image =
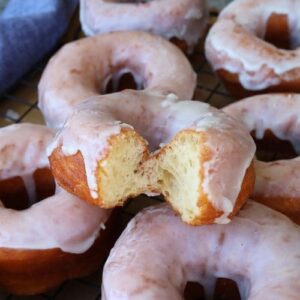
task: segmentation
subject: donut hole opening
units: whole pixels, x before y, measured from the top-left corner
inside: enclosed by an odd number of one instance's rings
[[[136,73],[126,68],[123,68],[118,70],[109,76],[107,80],[107,84],[104,85],[104,89],[101,94],[106,94],[118,92],[126,89],[139,90],[145,89],[144,88],[144,82],[143,78]]]
[[[235,281],[227,278],[217,278],[213,291],[205,291],[205,289],[202,285],[197,282],[188,282],[185,288],[184,293],[184,300],[206,300],[210,299],[217,300],[241,300],[241,298],[238,286]],[[213,294],[209,296],[209,292]]]
[[[218,278],[216,282],[214,291],[214,295],[213,299],[216,300],[241,300],[240,292],[237,284],[234,280],[227,278]]]
[[[0,199],[4,207],[16,210],[24,210],[28,208],[34,204],[43,200],[53,195],[55,191],[55,182],[50,170],[47,167],[42,169],[38,169],[32,174],[24,176],[18,176],[6,179],[0,181]]]
[[[294,158],[298,156],[293,146],[289,140],[283,140],[278,138],[273,134],[271,130],[265,130],[263,138],[258,138],[254,131],[250,132],[256,144],[257,148],[256,157],[261,161],[269,162],[281,159],[290,159]]]
[[[265,31],[264,40],[278,48],[286,50],[293,50],[298,48],[299,46],[300,39],[296,37],[290,29],[288,16],[285,14],[272,13],[269,17],[267,21]]]
[[[206,300],[205,297],[205,291],[203,286],[197,282],[187,282],[184,292],[184,299],[187,300]]]
[[[188,51],[188,47],[187,43],[183,40],[179,39],[176,37],[172,37],[170,38],[170,42],[171,42],[179,48],[185,53],[189,52]]]

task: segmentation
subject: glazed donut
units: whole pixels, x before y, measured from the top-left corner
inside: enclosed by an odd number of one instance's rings
[[[146,31],[166,38],[167,39],[177,41],[182,48],[188,52],[192,52],[198,41],[205,31],[207,27],[208,19],[208,12],[205,0],[184,0],[138,1],[120,1],[114,0],[110,1],[104,0],[80,0],[80,17],[82,28],[86,35],[90,35],[101,34],[118,31]]]
[[[180,101],[173,93],[166,97],[140,91],[126,91],[92,98],[78,106],[78,110],[71,116],[48,149],[48,153],[53,174],[60,185],[66,190],[91,203],[107,208],[122,205],[127,198],[136,196],[142,193],[162,193],[185,222],[195,225],[206,223],[227,223],[242,205],[252,191],[254,180],[252,161],[255,150],[255,144],[246,129],[233,119],[207,104],[196,101]]]
[[[4,205],[0,205],[0,287],[8,292],[20,295],[31,295],[43,292],[59,284],[68,279],[84,276],[96,270],[104,259],[113,244],[112,230],[116,228],[112,219],[111,211],[93,207],[64,191],[60,191],[27,209],[19,211],[12,209],[7,209]],[[46,146],[53,137],[53,131],[43,126],[28,124],[17,124],[0,129],[0,190],[1,200],[7,200],[4,196],[17,197],[27,192],[26,198],[32,201],[49,191],[53,190],[54,182],[49,171],[46,153]],[[14,190],[8,191],[9,187]]]
[[[254,0],[236,0],[226,7],[215,24],[211,29],[206,40],[205,48],[206,56],[208,60],[223,82],[231,94],[237,98],[243,98],[251,95],[272,92],[300,92],[300,54],[297,48],[300,43],[298,31],[299,21],[300,2],[296,0],[268,0],[264,1]]]
[[[182,223],[167,205],[160,205],[147,209],[140,213],[130,222],[110,253],[104,267],[102,286],[102,300],[109,300],[129,299],[134,300],[170,299],[175,300],[183,300],[183,291],[187,282],[198,282],[204,286],[209,295],[213,289],[215,281],[218,277],[230,278],[237,282],[242,299],[253,300],[269,300],[274,299],[295,300],[299,299],[300,287],[299,283],[300,273],[300,227],[283,215],[267,207],[252,201],[248,201],[244,208],[235,216],[229,225],[212,225],[193,227]]]
[[[300,115],[300,94],[269,94],[265,95],[251,97],[225,107],[224,111],[244,123],[250,132],[259,140],[265,138],[283,140],[291,143],[296,153],[300,153],[300,141],[299,137]],[[256,179],[255,188],[252,197],[253,199],[262,203],[287,215],[295,221],[300,223],[300,190],[299,186],[300,170],[300,157],[294,159],[269,162],[255,161]]]
[[[50,127],[59,128],[73,111],[75,105],[88,98],[105,92],[106,87],[111,78],[117,83],[122,74],[131,72],[138,84],[139,88],[163,94],[174,93],[184,99],[191,99],[196,85],[196,75],[186,57],[172,44],[161,38],[147,33],[137,32],[122,32],[82,39],[64,46],[49,62],[39,84],[39,107],[45,116],[46,122]]]

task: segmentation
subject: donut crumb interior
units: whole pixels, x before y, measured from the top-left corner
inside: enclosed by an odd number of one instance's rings
[[[183,220],[190,222],[202,211],[199,205],[199,200],[202,196],[201,185],[201,175],[202,171],[201,162],[202,147],[199,141],[201,135],[196,132],[187,132],[183,131],[177,134],[172,142],[163,147],[159,152],[149,153],[145,140],[133,130],[125,130],[127,131],[113,138],[111,149],[106,158],[99,163],[98,183],[100,196],[105,207],[112,207],[118,205],[122,205],[127,198],[136,196],[142,193],[161,193],[169,201],[176,211],[181,213]]]

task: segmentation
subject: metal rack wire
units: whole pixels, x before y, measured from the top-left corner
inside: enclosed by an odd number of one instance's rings
[[[13,123],[28,122],[41,124],[45,123],[43,117],[37,106],[37,86],[44,67],[49,57],[40,62],[29,74],[23,77],[16,86],[6,93],[0,99],[0,128]],[[30,297],[19,297],[6,294],[0,291],[0,300],[38,300],[42,299],[65,300],[97,300],[101,299],[101,269],[97,273],[85,278],[69,281],[57,288],[47,293],[38,296]],[[209,66],[205,59],[203,51],[203,42],[200,42],[195,52],[190,58],[192,64],[198,75],[198,83],[194,98],[209,103],[214,106],[220,108],[232,102],[231,98],[215,76]],[[125,223],[142,208],[151,205],[156,204],[160,201],[159,198],[149,198],[145,196],[140,196],[138,201],[130,200],[123,209],[122,216]],[[78,20],[77,14],[72,21],[71,29],[64,38],[62,44],[72,40],[76,40],[82,36]]]

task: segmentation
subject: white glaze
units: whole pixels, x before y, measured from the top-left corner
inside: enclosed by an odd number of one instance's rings
[[[142,76],[141,76],[129,68],[124,68],[114,74],[110,74],[105,80],[103,84],[104,88],[108,83],[111,79],[112,81],[112,88],[114,91],[117,90],[118,86],[119,86],[120,80],[124,74],[134,74],[134,78],[136,85],[136,89],[139,90],[143,89],[144,80],[143,80]]]
[[[57,248],[69,253],[84,253],[93,245],[109,215],[110,211],[91,206],[83,201],[74,196],[62,191],[56,195],[34,205],[27,210],[19,211],[8,209],[0,209],[0,247],[26,250],[38,250]]]
[[[188,129],[207,132],[205,146],[212,151],[212,158],[203,165],[205,177],[202,183],[203,190],[208,196],[210,202],[217,209],[224,212],[224,216],[216,221],[224,223],[229,221],[226,216],[232,211],[238,195],[247,169],[252,161],[255,151],[255,144],[246,129],[233,119],[207,104],[196,101],[181,101],[173,95],[163,97],[144,92],[126,91],[92,98],[78,106],[78,111],[71,116],[48,149],[49,156],[55,148],[61,147],[63,153],[67,156],[72,155],[80,151],[85,163],[85,169],[91,196],[97,199],[97,185],[96,174],[98,163],[106,154],[109,149],[109,140],[111,136],[119,134],[123,127],[131,126],[148,141],[150,150],[153,151],[168,144],[176,134],[182,130]]]
[[[186,42],[190,53],[196,45],[199,39],[204,33],[207,26],[208,16],[208,11],[204,0],[159,0],[149,1],[145,3],[121,3],[118,1],[94,0],[80,0],[80,18],[82,27],[85,34],[90,35],[101,34],[118,31],[146,31],[170,39],[174,37]]]
[[[46,149],[47,145],[53,137],[53,131],[50,129],[40,125],[34,125],[25,123],[23,124],[15,124],[1,128],[0,133],[0,177],[2,180],[18,176],[25,176],[32,173],[37,169],[43,168],[48,165],[48,158],[42,150]]]
[[[110,211],[94,207],[63,191],[58,191],[57,194],[38,203],[23,211],[17,211],[0,207],[0,248],[29,249],[44,249],[59,248],[65,252],[74,253],[84,253],[92,246],[99,233],[110,214]],[[48,162],[46,154],[46,146],[53,137],[53,131],[44,126],[29,124],[15,124],[0,129],[0,180],[6,179],[17,176],[22,176],[29,195],[34,197],[35,191],[32,175],[36,169],[48,167]]]
[[[149,208],[140,213],[130,222],[112,250],[104,268],[102,287],[102,300],[151,300],[155,299],[166,300],[183,300],[183,291],[187,281],[198,282],[208,289],[214,286],[215,279],[220,277],[234,279],[238,284],[242,300],[298,300],[300,291],[299,279],[300,275],[300,227],[281,214],[253,201],[249,201],[229,225],[207,225],[195,227],[183,223],[167,205],[160,205],[153,208]]]
[[[273,134],[279,139],[289,141],[293,146],[295,151],[300,154],[300,118],[299,114],[300,110],[300,94],[269,94],[267,95],[262,95],[251,97],[225,107],[223,110],[227,113],[241,121],[242,121],[249,131],[254,131],[254,134],[257,139],[262,139],[266,130],[271,129]]]
[[[215,70],[224,69],[232,73],[239,75],[239,80],[243,87],[250,90],[260,90],[277,84],[284,80],[285,82],[295,78],[299,78],[300,74],[300,49],[288,50],[279,49],[263,40],[267,22],[272,13],[283,14],[288,15],[292,46],[295,48],[300,44],[299,32],[300,28],[299,16],[300,6],[300,2],[296,0],[269,0],[265,1],[249,0],[236,0],[226,7],[222,12],[218,20],[211,29],[206,40],[205,50],[207,58]],[[289,73],[293,70],[293,74]]]
[[[75,106],[89,97],[99,95],[111,77],[113,73],[124,72],[124,70],[131,70],[138,83],[148,91],[152,91],[164,95],[172,93],[183,99],[191,99],[196,85],[196,76],[189,62],[182,52],[163,38],[140,32],[121,32],[86,38],[66,45],[51,59],[46,68],[39,84],[39,107],[43,113],[47,123],[51,127],[60,128],[73,111]]]
[[[273,162],[268,163],[260,161],[255,161],[256,180],[255,187],[253,194],[253,199],[259,198],[296,199],[300,199],[300,190],[299,186],[300,178],[300,159],[298,156],[297,158],[288,160],[280,160]]]
[[[263,138],[265,132],[268,128],[279,139],[288,141],[293,145],[296,152],[300,153],[300,95],[298,94],[269,94],[251,97],[227,106],[223,110],[245,124],[249,132],[254,131],[257,139]],[[253,194],[254,200],[257,196],[261,197],[274,198],[280,197],[287,198],[300,198],[299,182],[300,178],[300,163],[299,157],[291,160],[283,160],[272,162],[263,162],[255,161],[256,178],[255,189]]]

